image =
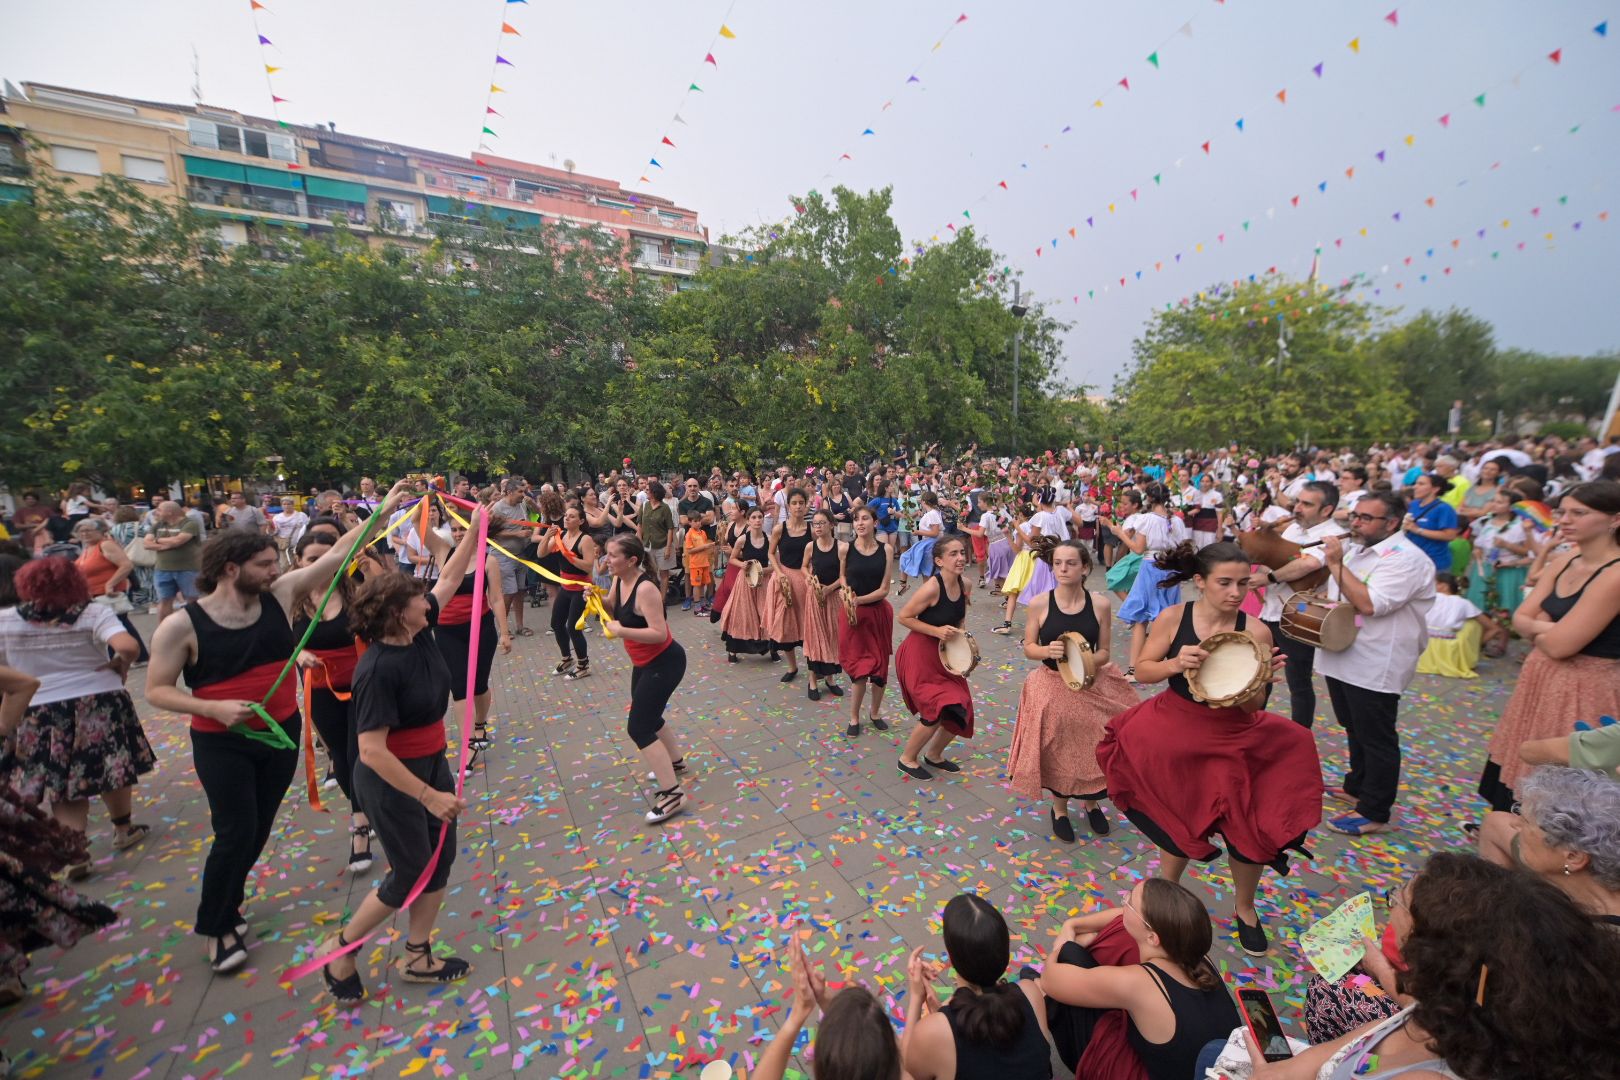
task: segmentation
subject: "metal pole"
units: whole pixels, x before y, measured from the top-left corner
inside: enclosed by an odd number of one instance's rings
[[[1015,333],[1013,344],[1013,369],[1012,424],[1013,428],[1012,439],[1013,456],[1017,457],[1019,442],[1019,389],[1020,355],[1022,328],[1022,321],[1020,317]],[[1018,306],[1020,298],[1020,284],[1015,280],[1014,289],[1013,306]]]

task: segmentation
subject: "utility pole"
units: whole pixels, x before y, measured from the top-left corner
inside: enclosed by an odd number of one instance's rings
[[[1011,312],[1019,320],[1013,341],[1012,441],[1013,457],[1017,457],[1019,445],[1019,393],[1022,323],[1023,318],[1027,312],[1027,307],[1020,303],[1021,295],[1019,282],[1015,281]]]

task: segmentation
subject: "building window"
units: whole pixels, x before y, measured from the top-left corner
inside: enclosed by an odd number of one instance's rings
[[[168,184],[168,178],[165,164],[162,160],[141,157],[122,154],[123,173],[127,178],[141,182],[157,184]]]
[[[188,121],[189,142],[191,146],[220,150],[286,162],[297,162],[296,142],[291,136],[193,118]]]
[[[51,149],[54,168],[58,171],[93,176],[100,176],[102,172],[96,151],[80,148],[53,145]]]
[[[411,202],[395,200],[378,199],[379,218],[389,226],[405,231],[415,231],[418,225],[417,206]]]

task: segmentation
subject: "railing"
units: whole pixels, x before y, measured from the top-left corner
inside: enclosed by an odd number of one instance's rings
[[[640,210],[630,210],[629,215],[633,221],[673,230],[689,232],[696,232],[696,224],[688,219],[668,219],[655,212]]]
[[[367,221],[366,210],[363,206],[347,203],[327,201],[316,201],[312,199],[309,205],[309,216],[314,219],[329,220],[334,214],[343,217],[351,224],[365,225]]]
[[[693,272],[697,271],[702,263],[698,256],[678,255],[659,252],[638,251],[635,260],[635,264],[651,268],[669,269]]]
[[[249,193],[227,192],[200,186],[190,186],[188,190],[188,198],[191,202],[236,208],[257,210],[289,216],[307,217],[303,202],[297,199],[281,198]]]
[[[16,178],[26,178],[31,175],[31,170],[28,165],[13,161],[0,161],[0,176]]]
[[[413,184],[417,181],[414,171],[407,167],[388,164],[345,159],[336,161],[317,150],[312,149],[309,153],[311,164],[336,171],[354,173]]]

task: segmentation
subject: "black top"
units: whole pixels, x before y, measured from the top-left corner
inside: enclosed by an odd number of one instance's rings
[[[998,1045],[987,1042],[972,1042],[957,1028],[957,996],[977,991],[959,988],[941,1010],[950,1025],[956,1056],[955,1077],[959,1080],[1048,1080],[1052,1075],[1049,1047],[1027,995],[1020,989],[1016,995],[1024,1015],[1023,1027],[1010,1045]],[[1190,1063],[1185,1074],[1190,1075],[1193,1067]]]
[[[656,587],[658,582],[644,572],[632,587],[627,598],[621,598],[620,583],[615,581],[614,586],[613,603],[615,618],[623,627],[633,629],[643,629],[649,626],[645,617],[636,610],[635,603],[636,595],[642,582],[650,582]]]
[[[850,543],[846,554],[845,581],[860,597],[876,591],[882,586],[887,568],[887,552],[883,543],[877,543],[875,552],[870,555],[862,555],[857,548],[858,541]]]
[[[439,615],[437,599],[428,592],[428,625],[406,645],[394,645],[379,641],[369,643],[355,670],[351,711],[357,732],[385,729],[409,729],[443,723],[451,692],[451,674],[432,632]]]
[[[284,611],[272,593],[265,591],[260,594],[260,615],[256,622],[245,628],[235,629],[222,626],[210,618],[200,603],[189,603],[183,609],[192,622],[197,642],[197,659],[183,668],[186,684],[193,690],[232,678],[249,670],[268,663],[284,664],[292,654],[297,642]]]
[[[475,568],[468,568],[464,573],[461,581],[456,590],[454,595],[470,595],[474,593],[476,586]],[[437,616],[437,609],[435,609],[435,621]]]
[[[706,493],[700,490],[695,499],[689,499],[684,496],[677,501],[677,512],[683,517],[696,517],[701,518],[704,513],[715,510],[715,504],[712,498]]]
[[[837,581],[840,570],[838,554],[838,545],[835,540],[829,548],[824,550],[818,545],[812,544],[810,558],[811,570],[819,584],[826,586]]]
[[[1057,592],[1055,588],[1047,594],[1048,611],[1038,630],[1037,642],[1041,645],[1047,645],[1057,640],[1066,632],[1079,632],[1094,651],[1098,648],[1100,629],[1089,590],[1083,590],[1084,601],[1080,611],[1072,614],[1061,610],[1057,601]],[[1042,661],[1044,665],[1053,670],[1057,670],[1057,661],[1048,658]]]
[[[965,618],[966,606],[966,590],[960,578],[958,584],[958,595],[954,600],[949,598],[941,575],[937,571],[933,576],[938,583],[939,593],[935,602],[916,617],[920,621],[931,626],[940,627],[948,625],[961,626]]]
[[[741,560],[751,560],[767,565],[769,550],[768,539],[756,547],[745,531],[741,552]]]
[[[311,635],[305,647],[311,650],[329,650],[354,647],[354,636],[348,625],[346,605],[332,618],[320,621]],[[295,641],[303,635],[312,620],[308,615],[301,615],[295,620],[292,629]]]
[[[1184,610],[1177,632],[1166,655],[1166,659],[1176,656],[1184,646],[1199,644],[1200,640],[1193,623],[1193,602],[1187,602],[1183,604]],[[1179,671],[1168,679],[1170,689],[1187,700],[1196,701],[1192,694],[1185,674]],[[1236,631],[1244,631],[1246,623],[1246,614],[1239,610],[1235,626]]]
[[[1202,990],[1185,986],[1165,974],[1152,963],[1143,964],[1171,1006],[1175,1019],[1175,1032],[1166,1043],[1150,1043],[1140,1033],[1133,1022],[1128,1021],[1127,1040],[1136,1052],[1150,1080],[1184,1080],[1192,1074],[1201,1050],[1207,1043],[1217,1039],[1224,1040],[1240,1022],[1238,1012],[1225,985],[1218,981],[1214,989]]]
[[[842,498],[834,497],[829,497],[826,501],[825,509],[832,514],[835,523],[847,523],[851,521],[851,501],[847,496]]]
[[[850,476],[845,474],[840,480],[840,485],[848,499],[852,500],[864,496],[867,488],[867,477],[863,475]]]
[[[1574,594],[1563,598],[1557,594],[1558,582],[1574,560],[1570,560],[1559,572],[1542,606],[1550,621],[1557,622],[1567,615],[1575,606],[1586,589],[1597,576],[1620,560],[1613,560],[1600,566]],[[1620,658],[1620,613],[1617,613],[1599,633],[1580,651],[1580,655],[1585,655],[1609,659]]]
[[[778,558],[782,566],[796,569],[802,566],[805,546],[811,541],[811,535],[807,526],[804,533],[796,536],[790,534],[785,523],[778,543]]]

